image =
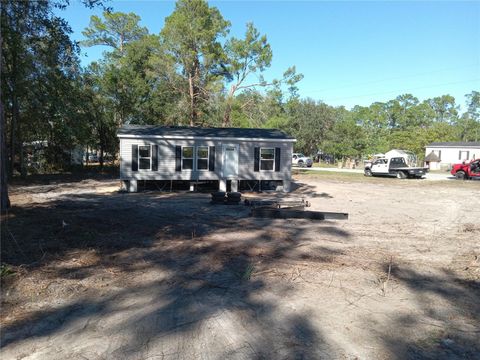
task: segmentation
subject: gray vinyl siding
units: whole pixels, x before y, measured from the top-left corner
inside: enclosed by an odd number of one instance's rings
[[[291,180],[291,161],[293,149],[293,142],[270,142],[234,141],[198,140],[158,139],[120,138],[120,180],[218,180],[222,178],[222,162],[223,157],[222,146],[224,144],[228,145],[239,144],[239,149],[238,180]],[[204,170],[198,171],[189,170],[175,171],[175,150],[176,146],[215,146],[215,171]],[[158,171],[146,170],[140,170],[132,172],[131,168],[132,160],[132,145],[154,145],[158,145],[159,150],[158,157]],[[281,149],[280,171],[254,171],[254,147],[277,148]]]
[[[293,148],[293,144],[290,142],[239,142],[239,159],[238,180],[291,180],[291,163]],[[280,171],[278,172],[261,170],[257,172],[254,171],[254,151],[255,147],[264,148],[281,148]]]

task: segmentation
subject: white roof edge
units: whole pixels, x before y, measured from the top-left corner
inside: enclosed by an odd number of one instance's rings
[[[296,142],[296,139],[279,139],[257,138],[247,138],[225,137],[206,137],[184,136],[179,135],[175,136],[151,135],[142,135],[122,134],[118,134],[117,137],[120,138],[125,138],[148,139],[163,139],[186,140],[212,140],[235,141],[252,141],[275,142]]]
[[[444,145],[426,145],[425,148],[439,148],[437,147],[443,148],[447,147],[454,148],[480,148],[480,145]]]

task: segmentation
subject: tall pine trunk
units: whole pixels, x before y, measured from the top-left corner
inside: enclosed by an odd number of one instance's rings
[[[200,95],[199,91],[200,91],[199,85],[200,77],[200,63],[197,57],[196,59],[195,57],[192,68],[190,68],[188,77],[189,83],[190,107],[190,126],[194,126],[198,125],[198,108]]]
[[[228,127],[230,124],[230,116],[232,108],[231,103],[231,102],[228,98],[227,101],[223,119],[222,123],[222,127]]]
[[[231,114],[233,97],[236,90],[236,86],[232,85],[230,89],[229,94],[226,100],[226,105],[222,123],[222,127],[226,127],[230,126],[230,116]]]
[[[6,133],[4,117],[4,111],[2,99],[1,86],[0,88],[0,211],[4,211],[10,207],[10,203],[8,195],[7,165],[6,146],[5,137]],[[3,45],[3,39],[0,26],[0,78],[1,78],[3,59],[2,51]],[[0,2],[0,12],[4,11],[2,4]]]
[[[100,145],[100,155],[99,159],[100,169],[103,169],[104,163],[104,147],[102,143]]]
[[[191,74],[189,77],[189,85],[190,105],[190,126],[194,127],[197,121],[196,100],[195,87],[193,77]]]
[[[10,130],[10,160],[9,173],[10,177],[13,177],[15,160],[17,143],[17,131],[18,127],[19,113],[18,98],[16,92],[16,84],[13,84],[12,97],[12,114]],[[14,67],[14,75],[15,73],[15,65]]]
[[[104,153],[105,137],[104,128],[102,125],[100,128],[99,146],[100,148],[100,154],[99,159],[100,169],[103,169],[104,163]]]
[[[7,168],[6,143],[5,140],[5,126],[3,108],[3,104],[0,98],[0,210],[3,211],[10,207],[10,203],[8,193]],[[0,91],[0,96],[1,98],[1,89]]]

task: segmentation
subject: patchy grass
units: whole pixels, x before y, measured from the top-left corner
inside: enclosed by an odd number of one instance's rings
[[[0,278],[4,278],[10,275],[16,274],[15,273],[15,271],[9,267],[9,266],[5,264],[1,264],[0,267]]]
[[[299,174],[304,175],[308,175],[314,177],[319,177],[324,178],[331,177],[340,178],[345,177],[350,179],[353,178],[364,178],[365,176],[361,173],[344,172],[340,171],[314,171],[303,169],[292,169],[292,174],[295,175]]]
[[[309,179],[324,180],[329,181],[344,182],[372,184],[382,184],[394,186],[406,186],[411,187],[420,186],[418,187],[428,186],[456,188],[472,188],[472,190],[478,190],[479,181],[475,180],[457,181],[459,180],[438,180],[416,179],[399,179],[392,177],[366,177],[363,173],[359,173],[336,171],[315,171],[299,169],[294,169],[291,173],[295,176],[304,176]]]
[[[381,182],[396,180],[396,179],[385,178],[379,177],[367,177],[362,173],[358,173],[335,171],[318,171],[304,170],[298,169],[300,170],[293,170],[292,173],[294,175],[298,175],[305,176],[312,179],[325,180],[343,181],[354,182],[359,182],[366,183],[364,182],[383,183]]]
[[[337,166],[333,164],[319,163],[313,163],[313,165],[312,166],[316,168],[337,168]]]

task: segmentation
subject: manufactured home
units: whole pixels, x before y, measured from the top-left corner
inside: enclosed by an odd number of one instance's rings
[[[219,190],[226,191],[228,187],[232,191],[236,191],[243,185],[247,184],[253,188],[261,188],[262,183],[275,184],[277,189],[290,191],[293,144],[296,140],[281,131],[274,129],[172,127],[165,126],[139,125],[127,125],[119,129],[117,135],[120,141],[120,177],[123,189],[133,192],[137,191],[139,181],[185,181],[190,182],[190,189],[193,190],[195,185],[204,182],[218,183]]]
[[[480,142],[435,142],[427,145],[425,149],[426,163],[428,160],[428,165],[431,170],[449,169],[456,163],[468,162],[475,159],[480,158]],[[435,158],[432,157],[436,154]]]

